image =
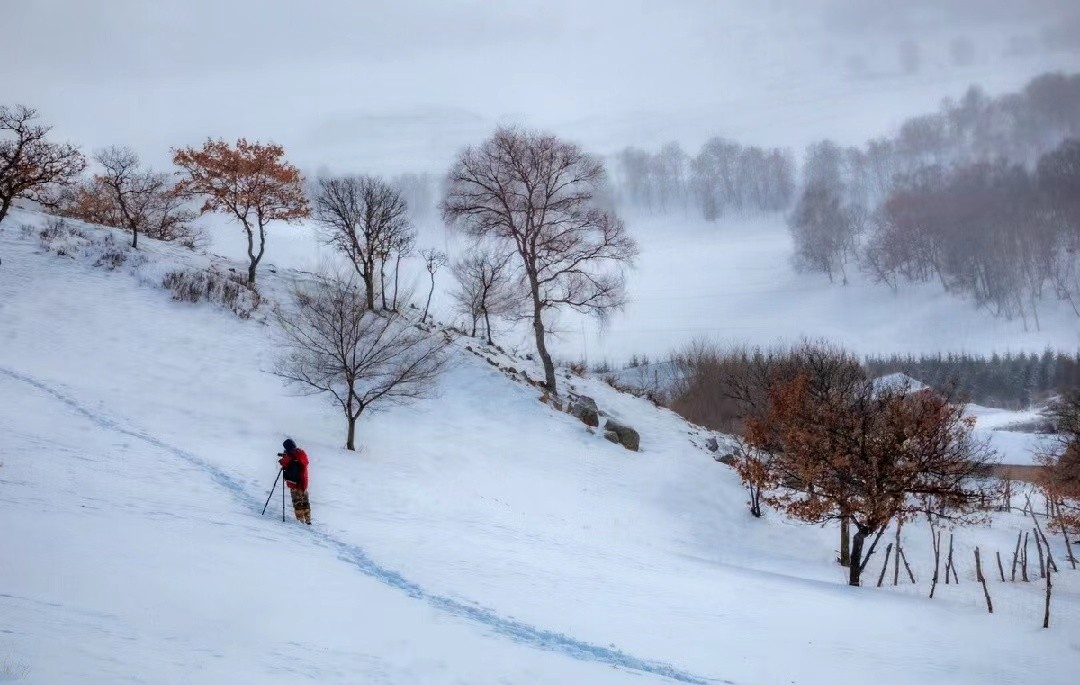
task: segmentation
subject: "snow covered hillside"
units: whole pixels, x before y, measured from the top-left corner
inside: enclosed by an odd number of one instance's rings
[[[531,364],[460,338],[437,398],[363,419],[359,454],[342,450],[343,424],[335,408],[318,398],[291,397],[268,371],[274,358],[272,330],[258,315],[243,321],[215,306],[173,302],[154,280],[177,264],[205,265],[213,260],[147,240],[140,254],[112,272],[81,256],[46,252],[37,237],[44,218],[17,210],[0,226],[0,527],[0,673],[31,683],[643,683],[829,683],[844,678],[879,683],[1074,683],[1080,654],[1080,570],[1055,575],[1052,628],[1042,631],[1042,584],[990,582],[996,613],[987,615],[971,559],[973,546],[1007,557],[1018,530],[1031,526],[1020,514],[995,514],[990,526],[955,530],[960,584],[938,587],[935,600],[926,600],[930,570],[929,530],[913,523],[903,530],[917,585],[848,588],[834,558],[836,530],[748,516],[737,476],[701,447],[708,435],[672,414],[591,379],[565,378],[564,386],[595,398],[601,409],[641,431],[641,452],[629,452],[540,401],[539,391],[488,363],[538,374]],[[277,469],[274,455],[288,434],[312,455],[312,528],[281,520],[280,494],[259,514]],[[262,287],[272,296],[298,273],[261,271]],[[1066,554],[1060,534],[1051,540],[1060,565]]]

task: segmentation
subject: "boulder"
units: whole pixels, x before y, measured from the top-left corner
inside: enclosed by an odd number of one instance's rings
[[[620,444],[619,435],[613,431],[607,430],[604,434],[605,439],[611,442],[616,444]]]
[[[718,451],[719,447],[718,441],[715,436],[710,436],[706,442],[706,447],[709,451],[714,453]]]
[[[582,395],[575,395],[571,397],[568,409],[569,413],[583,422],[587,427],[599,427],[599,412],[596,402],[590,397]]]
[[[734,454],[727,454],[715,457],[715,460],[719,462],[730,466],[734,466],[736,458]]]
[[[635,451],[639,451],[640,441],[640,437],[637,431],[631,427],[617,422],[610,418],[608,418],[605,425],[605,437],[608,437],[608,433],[614,433],[618,439],[618,443],[628,450]]]

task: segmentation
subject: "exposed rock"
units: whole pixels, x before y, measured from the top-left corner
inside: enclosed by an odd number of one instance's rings
[[[608,430],[604,432],[604,437],[609,441],[616,444],[620,444],[620,440],[618,434],[613,431]]]
[[[719,448],[719,445],[716,437],[711,435],[706,442],[706,448],[711,452],[717,452]]]
[[[596,402],[590,397],[583,395],[572,396],[568,407],[568,412],[580,420],[587,426],[592,427],[599,427],[599,414]]]
[[[617,422],[610,418],[608,418],[605,425],[605,437],[608,437],[606,433],[614,433],[618,439],[617,442],[625,448],[632,451],[638,451],[640,444],[640,437],[637,431],[631,427]]]
[[[734,454],[729,453],[721,456],[714,457],[716,461],[730,466],[734,466],[736,459]]]

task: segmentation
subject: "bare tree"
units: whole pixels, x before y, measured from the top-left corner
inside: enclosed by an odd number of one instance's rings
[[[421,255],[425,263],[425,268],[430,278],[430,287],[421,321],[426,322],[432,297],[435,287],[435,277],[439,269],[447,264],[448,260],[447,255],[443,252],[433,248],[427,248],[421,251]]]
[[[372,176],[347,176],[320,179],[313,203],[314,218],[323,226],[326,242],[336,248],[349,259],[364,285],[369,308],[375,309],[376,274],[385,274],[385,263],[394,249],[391,238],[412,233],[406,202],[395,187],[380,178]],[[382,306],[387,309],[385,284],[380,282]]]
[[[449,172],[442,207],[443,219],[477,239],[490,239],[518,255],[520,274],[531,296],[533,330],[538,354],[544,366],[546,389],[557,393],[554,364],[546,346],[545,312],[552,309],[569,308],[603,317],[626,302],[624,271],[637,254],[637,246],[616,214],[599,208],[596,201],[603,188],[605,173],[602,163],[579,148],[552,135],[502,127],[479,146],[463,150]]]
[[[66,212],[62,207],[61,212],[88,221],[126,228],[132,232],[132,247],[137,248],[140,233],[156,239],[186,241],[193,245],[199,233],[191,224],[197,214],[185,206],[166,174],[142,168],[137,154],[129,148],[112,146],[99,151],[94,158],[103,170],[70,194],[72,201]]]
[[[376,261],[379,269],[379,287],[381,304],[382,308],[398,311],[399,307],[399,287],[402,261],[411,256],[416,245],[416,232],[411,223],[401,223],[395,225],[383,235],[375,246]],[[387,273],[389,269],[393,283],[393,289],[392,294],[387,283]]]
[[[483,246],[466,254],[452,265],[452,272],[458,284],[458,289],[453,293],[459,309],[472,318],[472,336],[476,335],[477,324],[483,320],[485,336],[488,344],[493,344],[491,318],[501,316],[514,310],[514,302],[509,263],[514,254],[507,252],[500,254],[489,247]]]
[[[85,169],[86,161],[74,145],[49,142],[46,137],[52,128],[36,123],[39,114],[33,108],[17,105],[13,107],[0,106],[0,222],[2,222],[14,201],[19,198],[39,202],[48,203],[55,186],[70,183]]]
[[[283,351],[274,373],[307,394],[329,394],[344,412],[347,423],[346,449],[355,450],[355,424],[364,411],[381,406],[412,401],[427,396],[447,362],[446,340],[441,334],[429,335],[400,315],[390,312],[375,312],[368,305],[367,298],[352,278],[329,276],[293,289],[291,308],[274,310],[281,333]]]

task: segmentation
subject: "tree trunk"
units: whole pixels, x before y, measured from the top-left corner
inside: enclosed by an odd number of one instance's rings
[[[394,271],[394,287],[391,308],[394,312],[398,311],[398,301],[400,265],[402,257],[400,253],[396,255]]]
[[[365,265],[365,271],[361,275],[366,292],[366,302],[368,309],[373,311],[375,310],[374,289],[374,280],[373,265]]]
[[[489,313],[486,307],[483,310],[484,322],[487,341],[487,345],[494,345],[492,338],[490,319]]]
[[[426,322],[430,305],[435,285],[434,273],[431,276],[431,285],[425,306],[422,318],[422,323]]]
[[[542,319],[542,312],[543,308],[539,294],[539,285],[534,274],[529,274],[530,283],[534,307],[533,328],[538,355],[541,359],[545,374],[545,388],[553,395],[557,395],[557,389],[554,365],[551,357],[546,347],[545,331]]]
[[[137,241],[138,237],[138,231],[136,227],[132,226],[131,230],[132,230],[132,249],[138,249]]]
[[[385,277],[385,259],[381,259],[379,268],[380,276],[380,296],[382,308],[385,311],[388,307],[386,296]]]
[[[861,561],[864,542],[870,531],[864,529],[860,526],[856,526],[856,531],[851,541],[849,572],[849,586],[859,586],[862,567]]]
[[[252,227],[244,220],[243,225],[247,240],[247,253],[249,257],[248,284],[251,285],[255,283],[257,261],[256,260],[254,250],[254,235]]]
[[[844,567],[849,567],[851,563],[850,534],[849,528],[850,524],[848,516],[845,515],[840,518],[840,565]]]
[[[259,232],[259,250],[257,254],[254,251],[254,238],[251,226],[245,223],[245,229],[247,233],[248,241],[248,254],[250,261],[248,276],[248,285],[254,286],[256,279],[256,269],[264,254],[265,250],[265,227],[261,218],[259,218],[257,224]]]
[[[347,418],[348,425],[347,430],[347,435],[346,450],[355,451],[355,430],[357,417],[350,413]]]
[[[12,198],[6,198],[0,201],[0,222],[2,222],[6,216],[12,204]]]

